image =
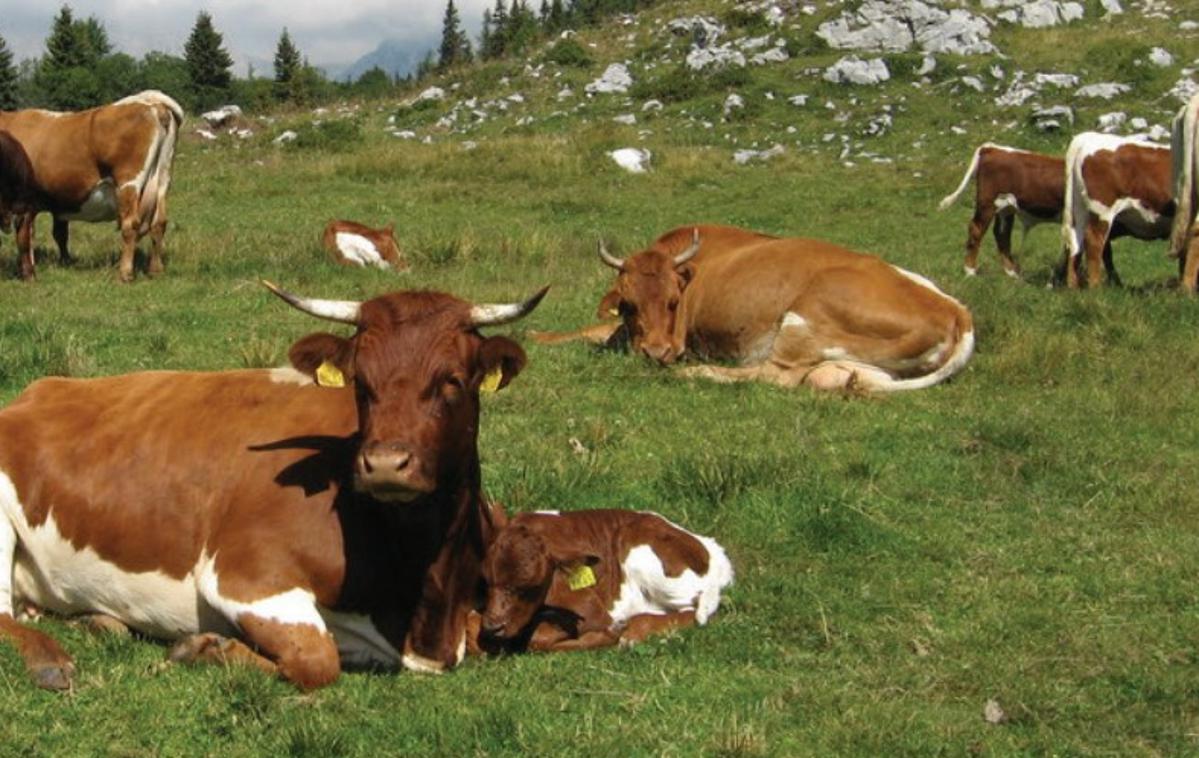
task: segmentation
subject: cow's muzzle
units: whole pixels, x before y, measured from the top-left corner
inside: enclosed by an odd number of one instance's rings
[[[650,359],[662,365],[667,365],[673,363],[677,358],[677,352],[669,343],[661,344],[651,344],[643,343],[640,348],[641,353]]]
[[[357,489],[383,501],[407,503],[434,492],[435,482],[425,474],[421,460],[411,449],[401,443],[373,442],[363,446],[356,461],[355,477]]]

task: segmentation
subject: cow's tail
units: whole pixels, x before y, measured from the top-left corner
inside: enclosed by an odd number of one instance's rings
[[[147,167],[146,178],[139,199],[139,212],[143,234],[160,218],[165,206],[165,198],[170,182],[175,150],[184,113],[177,102],[161,92],[150,90],[132,96],[149,107],[158,126]]]
[[[1067,265],[1072,267],[1075,257],[1081,252],[1082,242],[1082,231],[1075,228],[1076,219],[1086,217],[1085,199],[1080,196],[1081,189],[1076,188],[1076,181],[1081,181],[1081,172],[1085,140],[1080,138],[1085,135],[1080,135],[1071,140],[1065,158],[1065,179],[1061,234],[1061,239]]]
[[[961,195],[965,191],[969,184],[976,174],[980,158],[981,151],[985,148],[993,147],[992,143],[985,143],[974,150],[971,162],[963,178],[957,188],[952,193],[941,200],[938,206],[938,210],[944,210],[951,206]]]
[[[953,300],[958,309],[953,331],[954,345],[948,357],[936,370],[922,376],[906,379],[895,379],[872,382],[866,388],[874,392],[894,392],[924,389],[943,382],[963,369],[972,356],[975,344],[972,316],[965,307]]]
[[[1195,95],[1183,108],[1174,120],[1172,132],[1172,149],[1176,207],[1170,238],[1169,252],[1172,257],[1180,257],[1184,255],[1195,207],[1196,183],[1196,160],[1195,147],[1197,122],[1199,118],[1199,95]]]

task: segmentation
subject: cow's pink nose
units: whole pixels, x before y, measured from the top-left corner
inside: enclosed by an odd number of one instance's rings
[[[642,346],[642,351],[644,355],[660,363],[664,364],[670,362],[673,358],[671,346],[669,344],[661,345],[649,345],[647,344]]]

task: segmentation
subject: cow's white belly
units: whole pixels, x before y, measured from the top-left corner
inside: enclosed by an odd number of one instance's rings
[[[375,245],[364,236],[347,232],[338,232],[335,237],[335,244],[345,260],[359,266],[373,266],[381,268],[389,268],[388,262],[384,260]]]
[[[115,186],[111,179],[104,179],[95,186],[79,209],[75,212],[58,214],[58,218],[73,221],[98,222],[111,221],[116,219],[118,210]]]

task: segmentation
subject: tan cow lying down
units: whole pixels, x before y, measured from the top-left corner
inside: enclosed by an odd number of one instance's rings
[[[322,238],[323,247],[338,263],[362,267],[371,266],[399,271],[408,269],[394,236],[394,223],[378,229],[374,229],[355,222],[342,220],[332,220],[325,227]]]
[[[8,132],[22,147],[35,172],[34,194],[40,199],[37,207],[20,218],[21,276],[27,279],[33,277],[32,228],[36,212],[49,211],[54,217],[53,235],[63,259],[69,261],[67,222],[74,220],[94,222],[117,220],[122,239],[119,272],[123,282],[133,279],[134,252],[138,240],[148,232],[153,244],[149,265],[150,274],[163,270],[162,247],[167,222],[166,201],[178,131],[184,115],[181,106],[161,92],[150,90],[126,97],[114,103],[79,112],[60,113],[34,109],[0,113],[0,129]],[[0,174],[0,184],[8,179]]]
[[[713,539],[693,534],[654,513],[617,510],[594,510],[560,513],[552,511],[516,514],[499,532],[487,551],[482,572],[488,590],[486,606],[482,616],[480,644],[510,650],[557,651],[587,649],[634,643],[653,633],[681,626],[706,623],[719,606],[721,591],[733,581],[733,569],[724,551]]]
[[[1182,285],[1184,290],[1193,294],[1196,290],[1199,273],[1199,219],[1196,215],[1198,203],[1197,178],[1199,171],[1199,155],[1196,151],[1196,140],[1199,135],[1199,93],[1182,107],[1174,120],[1172,140],[1173,174],[1177,210],[1173,222],[1170,245],[1171,253],[1183,262]]]
[[[994,221],[993,234],[1006,274],[1019,278],[1019,267],[1011,252],[1011,234],[1015,218],[1020,219],[1025,236],[1031,227],[1043,223],[1057,223],[1061,219],[1065,182],[1065,161],[1061,158],[985,142],[975,150],[971,163],[958,187],[940,202],[938,209],[944,210],[954,203],[966,189],[973,177],[976,181],[974,216],[969,224],[964,266],[967,275],[975,275],[978,270],[977,258],[981,241],[989,225]]]
[[[621,322],[590,327],[571,334],[533,335],[540,343],[580,338],[598,342],[616,340],[622,330],[634,350],[664,365],[684,357],[735,362],[741,366],[700,365],[685,369],[683,374],[721,381],[764,380],[788,387],[806,384],[821,389],[853,388],[875,391],[911,390],[932,386],[952,376],[967,364],[975,345],[970,311],[925,278],[889,264],[879,258],[813,239],[769,237],[733,227],[702,226],[677,228],[624,260],[612,257],[600,246],[600,259],[618,271],[617,282],[601,303],[601,311],[615,306]]]

